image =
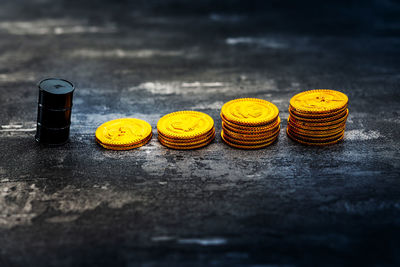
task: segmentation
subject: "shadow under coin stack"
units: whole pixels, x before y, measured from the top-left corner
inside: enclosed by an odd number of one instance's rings
[[[346,121],[349,113],[348,108],[348,98],[344,93],[332,90],[321,89],[317,90],[312,90],[303,92],[296,95],[290,100],[288,124],[287,127],[287,135],[292,139],[300,143],[308,145],[328,145],[336,143],[343,139]]]
[[[224,142],[233,147],[244,149],[259,149],[270,145],[277,139],[280,131],[280,120],[278,108],[273,104],[265,100],[254,98],[243,98],[232,100],[224,104],[221,110],[222,126],[221,136]]]
[[[177,111],[164,116],[157,122],[158,138],[161,144],[169,148],[186,150],[199,148],[208,145],[215,137],[214,121],[210,116],[204,113],[195,111]]]
[[[145,121],[139,119],[133,118],[123,118],[109,121],[105,123],[98,127],[95,134],[97,142],[103,147],[107,149],[116,150],[129,150],[135,148],[140,147],[148,143],[152,136],[152,128],[150,124]]]

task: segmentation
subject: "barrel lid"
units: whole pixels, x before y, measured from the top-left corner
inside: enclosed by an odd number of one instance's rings
[[[70,82],[66,80],[62,79],[54,78],[49,78],[41,81],[38,86],[40,91],[41,90],[46,91],[47,93],[60,95],[64,94],[68,94],[74,91],[74,85]]]

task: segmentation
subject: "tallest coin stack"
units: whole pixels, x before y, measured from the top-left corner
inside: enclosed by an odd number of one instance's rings
[[[349,113],[348,108],[348,97],[344,94],[338,91],[323,89],[316,90],[311,90],[300,93],[291,98],[290,102],[289,111],[290,114],[288,120],[287,133],[290,138],[300,143],[310,145],[328,145],[336,143],[343,139],[346,121]]]

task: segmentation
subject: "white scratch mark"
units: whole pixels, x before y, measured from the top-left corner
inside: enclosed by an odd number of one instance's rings
[[[370,131],[362,130],[348,130],[350,131],[345,131],[345,138],[346,140],[359,141],[363,141],[377,139],[383,136],[377,131],[369,130]]]
[[[233,38],[228,38],[225,40],[226,44],[233,46],[238,45],[244,44],[249,45],[254,45],[259,46],[265,48],[279,49],[286,48],[287,44],[278,41],[271,38],[267,38],[247,37],[237,37]]]
[[[114,25],[110,24],[101,27],[88,25],[88,22],[84,20],[56,19],[42,19],[44,20],[24,21],[6,21],[0,22],[0,29],[14,35],[48,35],[52,34],[56,35],[69,34],[94,33],[112,33],[116,32],[116,28]]]
[[[191,239],[178,239],[178,243],[181,244],[189,244],[205,246],[214,246],[225,245],[227,242],[227,240],[222,238],[193,238]]]
[[[12,73],[0,73],[0,82],[12,82],[25,81],[23,82],[31,81],[35,81],[36,79],[35,75],[31,73],[19,72],[16,72]]]
[[[105,50],[83,49],[75,50],[69,54],[73,57],[99,58],[148,58],[158,56],[179,56],[183,55],[183,52],[174,50],[170,51],[156,50],[147,49],[137,50],[125,50],[121,49]]]
[[[224,84],[220,82],[208,82],[202,83],[197,81],[192,83],[184,82],[182,83],[182,87],[220,87],[224,86]]]
[[[29,132],[36,131],[36,127],[28,128],[22,128],[25,126],[23,125],[9,124],[11,125],[1,125],[0,128],[0,132]]]

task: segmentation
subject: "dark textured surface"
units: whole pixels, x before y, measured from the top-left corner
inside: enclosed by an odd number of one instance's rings
[[[89,1],[3,0],[0,12],[0,266],[136,266],[199,266],[222,265],[230,266],[313,265],[400,265],[400,149],[399,145],[400,5],[394,1],[325,1],[305,3],[287,3],[283,1],[136,1]],[[126,152],[105,151],[94,142],[94,131],[102,123],[110,119],[129,116],[148,120],[154,127],[161,116],[174,110],[193,109],[208,113],[214,118],[218,133],[220,129],[219,110],[224,102],[238,97],[260,97],[275,103],[281,111],[282,129],[286,129],[289,99],[297,92],[315,88],[339,89],[350,97],[350,113],[344,142],[325,148],[307,147],[291,142],[282,130],[279,141],[265,150],[241,151],[225,146],[219,137],[208,147],[192,151],[176,151],[161,147],[155,136],[147,146]],[[35,83],[44,78],[53,76],[68,79],[76,83],[70,143],[58,148],[41,147],[34,142],[38,90]]]

